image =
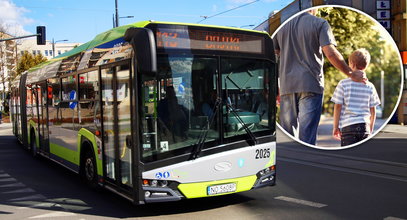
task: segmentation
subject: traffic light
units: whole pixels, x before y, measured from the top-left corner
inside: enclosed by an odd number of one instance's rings
[[[36,27],[37,32],[35,33],[39,34],[37,36],[37,45],[45,45],[46,43],[46,27],[44,26],[37,26],[37,29]]]

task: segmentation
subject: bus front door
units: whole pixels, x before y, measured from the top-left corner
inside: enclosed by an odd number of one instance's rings
[[[105,178],[109,184],[129,192],[132,186],[132,153],[133,153],[131,144],[132,134],[131,118],[130,81],[130,62],[128,61],[121,61],[107,65],[101,69],[101,86],[102,94],[103,130],[104,162]]]

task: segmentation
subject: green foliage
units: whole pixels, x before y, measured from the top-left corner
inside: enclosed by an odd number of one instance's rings
[[[35,56],[25,51],[23,55],[21,57],[18,63],[17,71],[17,75],[19,75],[23,72],[43,62],[47,61],[47,58],[46,58],[40,54],[39,54]]]
[[[331,26],[334,35],[337,42],[337,49],[341,52],[345,59],[355,50],[361,48],[367,49],[370,53],[372,58],[369,66],[366,71],[369,81],[374,84],[379,95],[380,95],[380,87],[381,71],[384,71],[385,87],[384,86],[385,96],[385,107],[383,112],[384,117],[388,117],[395,107],[400,90],[401,77],[400,63],[397,55],[398,51],[386,41],[378,30],[378,26],[371,19],[364,15],[348,9],[327,7],[318,10],[318,16],[323,18],[328,21]],[[344,74],[334,68],[326,58],[324,66],[325,87],[324,98],[324,113],[333,114],[333,104],[330,100],[337,85],[340,80],[346,77]]]

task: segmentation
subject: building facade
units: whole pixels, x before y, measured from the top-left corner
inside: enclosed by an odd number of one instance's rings
[[[9,40],[7,41],[0,41],[0,103],[0,110],[3,110],[2,106],[3,100],[5,100],[7,94],[9,89],[9,79],[16,73],[17,65],[17,45],[15,40]],[[0,32],[0,39],[4,39],[11,38],[14,37],[4,32]]]
[[[35,56],[35,55],[40,54],[47,58],[49,60],[78,46],[82,44],[80,43],[68,43],[56,41],[54,43],[54,50],[53,47],[53,41],[46,41],[46,45],[37,45],[36,40],[35,38],[29,38],[31,39],[22,40],[20,44],[18,46],[18,55],[20,56],[26,51],[31,54]]]

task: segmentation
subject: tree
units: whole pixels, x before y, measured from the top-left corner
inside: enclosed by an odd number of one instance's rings
[[[388,117],[394,108],[396,104],[400,90],[401,78],[401,73],[398,51],[393,47],[383,38],[383,34],[379,32],[379,26],[370,18],[362,14],[349,9],[341,8],[325,7],[318,10],[318,15],[328,21],[331,27],[337,43],[337,49],[341,52],[345,59],[355,50],[361,48],[367,49],[370,53],[372,58],[371,63],[366,71],[369,81],[373,83],[380,95],[380,85],[381,71],[385,72],[385,93],[386,101],[383,116]],[[324,70],[325,87],[323,108],[324,113],[332,114],[333,110],[333,104],[330,100],[337,85],[340,80],[347,76],[337,70],[325,59]]]
[[[38,54],[35,56],[25,51],[21,57],[18,63],[17,70],[17,75],[19,75],[25,71],[37,65],[46,61],[47,61],[47,57],[46,59],[42,54]]]

